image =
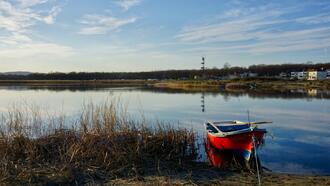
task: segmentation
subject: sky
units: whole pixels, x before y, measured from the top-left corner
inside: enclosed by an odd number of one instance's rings
[[[224,64],[228,63],[232,66],[247,66],[255,64],[261,64],[321,62],[330,62],[330,0],[324,0],[231,0],[81,0],[0,0],[0,72],[15,71],[46,72],[69,72],[73,71],[102,72],[114,72],[123,71],[128,72],[175,69],[199,69],[202,55],[206,57],[206,68],[222,68]]]

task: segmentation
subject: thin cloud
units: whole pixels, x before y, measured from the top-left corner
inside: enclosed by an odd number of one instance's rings
[[[67,46],[48,42],[34,40],[30,35],[33,31],[33,27],[39,23],[50,24],[54,24],[56,16],[61,12],[61,6],[51,6],[50,11],[49,9],[35,8],[39,5],[48,3],[48,0],[19,0],[15,3],[9,1],[1,0],[0,3],[0,32],[0,43],[0,61],[5,61],[15,59],[22,61],[26,61],[30,58],[33,59],[42,57],[45,61],[52,56],[52,58],[65,57],[73,54],[74,52],[72,48]]]
[[[18,38],[17,42],[22,41],[21,38],[24,37],[26,38],[29,37],[27,34],[31,27],[35,25],[40,22],[47,24],[53,24],[56,16],[58,15],[61,10],[61,8],[57,6],[52,7],[50,11],[45,11],[42,13],[38,10],[34,10],[34,6],[48,2],[45,0],[20,0],[19,3],[11,3],[8,1],[0,1],[0,30],[5,30],[10,36],[0,36],[3,38],[2,43],[14,43],[12,39]]]
[[[55,20],[55,19],[57,16],[62,10],[62,8],[58,6],[53,7],[51,10],[50,10],[48,15],[43,18],[43,21],[47,24],[54,24]]]
[[[13,34],[6,36],[0,36],[0,41],[1,39],[2,43],[9,45],[15,45],[21,43],[31,42],[32,40],[31,38],[26,35],[18,33],[13,33]]]
[[[328,14],[315,15],[307,17],[285,18],[287,15],[300,11],[296,7],[280,8],[276,8],[269,6],[264,7],[249,9],[235,9],[229,10],[222,15],[218,16],[212,23],[202,25],[186,27],[182,29],[180,33],[174,37],[182,43],[188,44],[201,45],[192,50],[207,48],[214,51],[241,52],[255,54],[294,51],[301,51],[311,49],[323,48],[330,46],[330,26],[320,25],[320,23],[329,23],[330,19]],[[212,44],[213,46],[204,47],[203,44],[208,45]],[[289,24],[291,29],[282,29],[288,27]],[[313,23],[313,27],[309,26]]]
[[[316,15],[304,17],[299,18],[295,21],[302,23],[307,24],[317,24],[326,23],[330,23],[330,14],[318,14],[320,15]]]
[[[126,11],[135,6],[139,5],[142,1],[143,0],[118,0],[117,2],[116,0],[116,4],[122,8],[123,8],[124,11]]]
[[[85,25],[78,33],[78,34],[87,35],[94,35],[105,34],[111,31],[117,31],[122,27],[129,24],[134,23],[137,19],[138,18],[134,17],[124,19],[116,18],[111,16],[95,15],[85,15],[80,22],[81,24]]]
[[[70,47],[56,44],[52,43],[38,42],[33,42],[35,43],[30,43],[18,45],[5,49],[1,49],[0,52],[0,59],[4,60],[13,59],[19,59],[23,60],[27,58],[31,58],[40,57],[40,56],[45,57],[45,61],[49,56],[53,56],[57,58],[70,56],[74,54],[74,50]]]
[[[26,7],[25,8],[27,7],[31,7],[37,5],[46,3],[48,0],[19,0],[17,1],[21,4],[18,4],[22,7]]]
[[[254,39],[258,36],[255,33],[260,30],[277,24],[283,24],[289,21],[277,18],[283,14],[283,12],[274,10],[265,10],[261,12],[259,10],[255,10],[250,13],[246,13],[242,16],[237,16],[243,14],[240,12],[247,12],[247,11],[235,9],[235,11],[231,10],[224,13],[224,19],[217,20],[217,22],[205,25],[184,28],[180,34],[175,37],[181,41],[188,42],[209,43],[213,42],[232,41],[241,41]]]

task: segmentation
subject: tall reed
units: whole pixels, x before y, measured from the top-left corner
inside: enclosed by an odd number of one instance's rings
[[[1,117],[0,130],[0,183],[30,184],[43,183],[58,183],[81,184],[90,181],[114,178],[120,176],[137,176],[165,169],[178,168],[188,161],[192,160],[196,157],[195,136],[194,132],[190,130],[174,128],[163,124],[158,124],[152,127],[144,120],[134,120],[128,116],[127,109],[117,101],[106,101],[101,104],[88,103],[83,106],[78,118],[70,122],[65,121],[65,116],[56,116],[50,115],[35,107],[14,107]]]

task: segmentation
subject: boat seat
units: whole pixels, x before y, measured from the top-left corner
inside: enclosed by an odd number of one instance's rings
[[[218,129],[223,132],[230,132],[240,130],[246,129],[250,127],[250,125],[249,124],[245,124],[243,125],[223,125],[217,126]]]

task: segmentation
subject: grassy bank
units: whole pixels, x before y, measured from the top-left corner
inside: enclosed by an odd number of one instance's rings
[[[170,81],[165,81],[159,82],[154,84],[154,87],[165,88],[184,89],[188,89],[192,90],[195,89],[218,89],[224,87],[230,81],[226,81],[208,80],[203,81],[197,80],[172,80]]]
[[[199,80],[194,81],[188,80],[190,81],[166,81],[155,83],[153,87],[165,88],[180,89],[194,91],[203,91],[226,90],[230,91],[235,90],[244,90],[267,91],[283,91],[297,89],[304,89],[306,90],[311,89],[330,90],[330,80],[310,81],[286,80],[252,79],[247,80],[207,80],[203,81]]]
[[[171,80],[167,81],[147,80],[0,80],[0,86],[50,86],[69,86],[73,87],[77,86],[94,87],[121,86],[140,86],[147,85],[152,86],[156,88],[164,88],[179,89],[191,91],[210,91],[229,90],[227,91],[236,90],[245,90],[268,91],[282,91],[296,89],[304,89],[306,90],[311,89],[330,90],[330,79],[318,81],[311,81],[287,80],[265,79],[236,79],[234,80],[204,80],[206,81],[198,80]]]

